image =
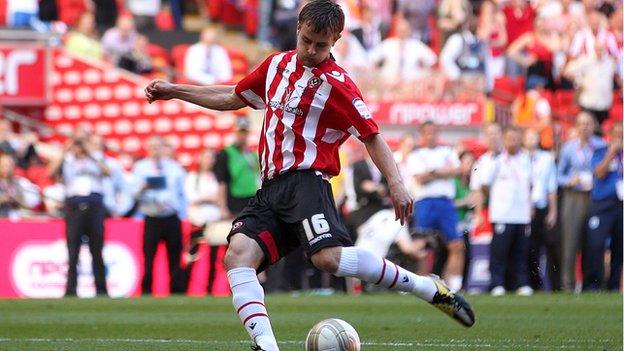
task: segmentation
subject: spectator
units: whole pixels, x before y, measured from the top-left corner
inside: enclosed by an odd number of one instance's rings
[[[536,14],[534,8],[530,5],[528,0],[512,0],[502,9],[505,16],[505,20],[507,37],[507,43],[511,44],[526,33],[531,32],[534,26],[533,22]],[[508,57],[506,64],[506,75],[514,77],[524,74],[524,68]]]
[[[424,122],[421,127],[421,135],[422,147],[412,152],[408,159],[409,173],[415,182],[412,194],[415,200],[413,221],[412,225],[419,233],[429,233],[434,231],[440,234],[448,250],[448,258],[444,275],[450,289],[457,292],[462,286],[462,276],[465,251],[462,234],[458,232],[457,227],[458,220],[453,201],[455,197],[455,190],[453,178],[459,174],[460,162],[453,149],[447,146],[438,145],[438,137],[437,126],[431,122]]]
[[[110,28],[115,26],[119,21],[120,18],[118,9],[117,0],[92,0],[95,8],[95,14],[96,26],[100,35],[107,32]]]
[[[12,127],[11,121],[4,119],[0,121],[0,152],[3,153],[8,154],[14,157],[18,156],[17,154],[18,150],[22,148],[22,144],[20,139],[18,135],[13,132]]]
[[[563,188],[562,207],[562,218],[566,218],[562,225],[562,265],[561,278],[562,290],[571,291],[576,288],[575,283],[575,264],[577,254],[581,247],[583,231],[587,223],[587,218],[590,202],[590,192],[593,186],[592,179],[591,161],[594,151],[599,147],[604,146],[604,142],[599,138],[591,135],[594,129],[594,120],[592,116],[584,111],[577,116],[576,127],[577,138],[569,141],[564,144],[561,151],[558,166],[557,178],[559,186]]]
[[[623,194],[622,181],[623,175],[622,134],[622,123],[614,123],[611,128],[609,144],[599,148],[594,152],[591,163],[594,177],[594,185],[591,195],[591,204],[589,212],[588,230],[583,259],[584,283],[583,289],[589,291],[602,289],[604,273],[604,253],[607,241],[610,241],[610,263],[609,278],[607,282],[607,290],[619,291],[622,272],[622,250],[623,220],[622,216],[623,210],[622,202]]]
[[[349,214],[347,225],[352,233],[357,233],[358,228],[375,214],[390,205],[388,197],[388,185],[386,179],[382,177],[381,173],[374,165],[369,157],[355,162],[352,166],[353,187],[355,194],[357,205],[357,209]]]
[[[624,56],[623,58],[624,50],[623,48],[624,44],[624,26],[623,11],[622,7],[618,7],[609,19],[609,29],[613,34],[615,36],[618,50],[618,54],[616,58],[617,68],[617,79],[618,87],[622,88],[623,77],[624,73]]]
[[[408,189],[411,180],[409,179],[408,172],[408,160],[409,156],[414,149],[416,144],[415,139],[412,133],[406,132],[401,137],[399,145],[397,149],[394,153],[394,158],[396,162],[403,180],[406,182]]]
[[[553,75],[553,62],[554,54],[561,49],[561,41],[558,34],[547,27],[544,18],[536,18],[534,25],[534,30],[523,34],[509,45],[507,52],[509,57],[516,63],[526,69],[526,81],[525,86],[526,90],[534,89],[540,87],[552,90],[555,89]]]
[[[521,149],[521,133],[517,127],[507,127],[504,132],[503,137],[505,149],[502,153],[495,157],[488,167],[477,170],[483,182],[482,192],[489,194],[489,216],[494,229],[494,233],[490,246],[490,253],[491,295],[496,296],[501,296],[505,294],[507,289],[515,289],[518,295],[528,296],[533,294],[533,290],[529,285],[527,265],[531,215],[531,189],[532,183],[531,160],[528,154]],[[508,271],[512,280],[508,280],[506,275]]]
[[[101,155],[94,155],[81,131],[77,131],[69,142],[62,156],[51,164],[52,174],[59,174],[65,187],[65,218],[68,253],[68,265],[67,282],[65,294],[66,297],[76,296],[77,282],[77,266],[83,236],[87,236],[89,247],[92,257],[92,263],[97,295],[107,295],[107,289],[105,275],[105,267],[102,255],[104,240],[104,222],[106,211],[103,200],[104,188],[104,178],[110,176],[110,172]]]
[[[106,31],[102,38],[102,46],[104,55],[107,60],[115,65],[116,65],[122,56],[129,53],[134,49],[138,35],[135,29],[134,22],[132,18],[128,16],[121,16],[117,21],[116,26]]]
[[[380,65],[380,74],[385,84],[391,87],[402,83],[406,81],[414,80],[426,75],[427,71],[436,63],[436,55],[432,50],[420,41],[410,37],[410,31],[409,23],[403,19],[398,19],[395,26],[396,37],[392,37],[384,40],[372,51],[370,55],[372,63],[376,65]]]
[[[438,16],[437,23],[441,36],[441,44],[444,45],[449,36],[460,29],[463,24],[470,21],[472,14],[472,6],[468,0],[441,0],[438,7]]]
[[[481,7],[477,32],[477,37],[486,43],[488,48],[486,58],[485,68],[488,90],[491,90],[495,79],[505,74],[505,49],[507,46],[507,34],[505,24],[505,16],[497,2],[493,0],[487,0],[482,3]]]
[[[104,140],[99,134],[91,134],[88,141],[91,153],[95,159],[103,160],[108,169],[110,174],[102,180],[103,194],[103,201],[107,211],[107,216],[118,217],[123,217],[129,214],[135,204],[130,194],[130,187],[127,181],[121,164],[114,158],[106,155],[106,148]]]
[[[588,14],[588,25],[584,28],[578,31],[573,38],[571,44],[569,51],[569,56],[574,59],[584,55],[595,56],[600,56],[596,51],[596,47],[601,48],[609,55],[615,58],[618,57],[618,48],[615,36],[608,30],[605,16],[597,10],[591,10]],[[599,46],[595,45],[599,43]]]
[[[467,231],[471,231],[471,213],[474,206],[474,202],[472,196],[470,196],[470,180],[473,170],[475,159],[472,153],[468,151],[462,151],[459,156],[460,165],[459,174],[455,176],[453,180],[455,187],[455,191],[454,204],[456,208],[459,226],[461,232]]]
[[[188,214],[189,221],[196,228],[191,234],[191,245],[187,261],[192,262],[195,260],[199,242],[203,240],[204,233],[209,225],[222,217],[217,204],[218,190],[219,185],[215,174],[213,170],[215,161],[215,155],[212,150],[206,149],[199,154],[197,165],[197,171],[188,173],[185,182],[185,191],[189,203]],[[211,247],[208,277],[207,293],[211,295],[216,273],[216,259],[217,249]]]
[[[480,170],[490,168],[493,161],[503,150],[502,139],[502,134],[500,125],[496,123],[490,123],[485,126],[483,130],[483,134],[484,141],[487,147],[487,152],[479,157],[474,166],[474,171],[470,178],[469,186],[472,193],[471,195],[473,199],[475,207],[474,214],[474,228],[478,227],[485,223],[484,216],[484,205],[487,199],[483,197],[483,193],[481,191],[485,179],[482,178]]]
[[[354,35],[347,31],[344,31],[340,40],[336,43],[332,52],[336,61],[348,72],[350,77],[355,80],[362,75],[364,75],[370,71],[367,52],[366,51]]]
[[[34,24],[40,22],[38,18],[39,4],[38,0],[8,0],[6,4],[7,24],[9,27],[18,28],[32,28]]]
[[[383,22],[376,14],[372,8],[365,6],[362,11],[361,29],[351,31],[358,38],[365,49],[369,52],[378,46],[386,37],[388,33],[388,24]]]
[[[186,53],[184,61],[184,74],[186,78],[204,85],[227,82],[231,80],[233,76],[230,59],[225,49],[217,43],[219,34],[218,27],[211,25],[204,28],[201,33],[200,41],[190,47]]]
[[[121,56],[118,63],[118,66],[131,72],[138,74],[142,74],[151,73],[154,69],[153,61],[148,51],[149,39],[140,33],[136,38],[134,46],[131,51]]]
[[[528,268],[530,286],[535,290],[541,290],[544,286],[541,278],[542,272],[546,271],[553,290],[559,290],[559,258],[558,249],[559,245],[557,234],[554,230],[557,220],[558,213],[557,202],[557,195],[556,166],[555,161],[551,153],[539,149],[540,137],[539,133],[533,129],[526,129],[523,138],[523,145],[531,160],[531,167],[533,175],[533,185],[531,189],[531,201],[533,208],[531,223],[531,232],[529,241]],[[542,250],[546,255],[546,265],[540,268]]]
[[[84,12],[80,17],[77,24],[77,27],[67,35],[65,43],[65,48],[70,52],[79,56],[96,60],[100,60],[103,55],[102,50],[102,46],[97,36],[95,24],[95,18],[93,12]]]
[[[410,0],[399,0],[397,3],[397,10],[409,23],[412,29],[412,38],[419,40],[428,45],[430,45],[432,39],[431,36],[431,30],[429,27],[429,16],[433,14],[436,6],[436,1],[434,0],[408,1]]]
[[[236,123],[236,130],[234,143],[226,147],[217,154],[214,170],[216,176],[219,183],[218,202],[222,218],[231,218],[236,216],[246,206],[248,202],[255,194],[259,185],[259,167],[257,158],[254,153],[250,151],[247,145],[247,140],[249,135],[250,127],[248,120],[244,119],[238,119]]]
[[[40,201],[39,188],[25,178],[21,177],[15,175],[15,161],[11,155],[0,153],[0,218],[4,218],[17,219],[22,217],[22,211],[28,209],[32,209],[39,205]]]
[[[615,59],[618,56],[611,56],[600,41],[595,41],[595,55],[583,55],[570,62],[566,68],[566,72],[570,79],[574,81],[578,92],[578,103],[582,110],[592,115],[597,123],[596,128],[599,132],[601,124],[609,117],[609,111],[613,103],[613,84],[617,69]]]
[[[447,78],[452,81],[458,81],[460,78],[474,80],[474,76],[482,78],[485,73],[485,68],[487,53],[487,48],[485,43],[475,35],[476,20],[470,20],[470,22],[465,22],[460,26],[461,30],[449,36],[440,53],[440,64]]]
[[[291,50],[296,48],[296,33],[298,14],[301,1],[299,0],[273,0],[270,21],[270,25],[272,32],[272,40],[275,46],[281,51]]]
[[[546,123],[547,117],[550,117],[551,111],[551,107],[549,101],[546,99],[543,87],[538,85],[535,89],[531,89],[517,96],[512,103],[511,109],[514,125],[522,127],[532,127],[541,122]]]
[[[184,189],[185,171],[178,162],[165,156],[167,152],[165,142],[161,137],[154,136],[147,140],[146,147],[148,153],[147,157],[135,163],[133,173],[137,180],[142,183],[137,198],[139,211],[144,217],[143,239],[144,273],[142,280],[142,291],[143,295],[152,293],[153,262],[159,242],[164,241],[166,245],[169,264],[170,282],[170,292],[175,293],[183,293],[185,284],[180,266],[180,258],[182,247],[182,236],[181,219],[186,217],[187,202]]]
[[[142,33],[152,31],[156,28],[155,23],[155,19],[160,10],[161,4],[161,0],[127,0],[127,6],[129,11],[132,15],[138,31]]]

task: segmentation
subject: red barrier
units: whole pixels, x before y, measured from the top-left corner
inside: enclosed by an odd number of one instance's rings
[[[67,250],[64,235],[64,221],[57,219],[19,221],[0,220],[0,293],[0,297],[28,297],[39,298],[60,297],[64,294],[67,268]],[[131,219],[108,219],[105,223],[105,245],[103,254],[107,272],[107,282],[109,293],[112,297],[121,297],[138,296],[141,292],[141,279],[143,272],[142,239],[142,221]],[[200,258],[194,265],[190,273],[190,283],[187,291],[189,295],[205,295],[206,291],[208,264],[208,250],[202,246]],[[169,295],[169,275],[165,247],[160,245],[154,263],[154,278],[153,293],[157,296]],[[78,295],[85,297],[95,295],[95,290],[91,270],[91,259],[87,244],[83,246],[80,254],[78,286]],[[224,247],[219,252],[216,278],[213,293],[217,295],[227,295],[229,291],[221,263]],[[190,226],[185,225],[184,236],[187,243]]]

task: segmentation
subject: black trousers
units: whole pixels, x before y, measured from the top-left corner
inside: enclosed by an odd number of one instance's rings
[[[80,203],[67,206],[65,214],[66,234],[68,253],[68,267],[66,291],[66,296],[76,295],[77,281],[77,266],[83,235],[88,237],[88,243],[92,259],[92,266],[97,294],[107,294],[107,290],[105,276],[105,266],[103,260],[102,253],[104,238],[104,221],[106,211],[102,203]]]
[[[623,236],[623,209],[621,201],[613,200],[604,200],[602,201],[592,201],[590,209],[588,224],[588,230],[585,242],[583,257],[583,290],[591,291],[603,289],[603,284],[605,273],[604,255],[608,238],[610,242],[609,248],[611,253],[610,262],[610,270],[606,288],[610,290],[619,290],[622,272],[623,252],[622,254]]]
[[[545,220],[548,212],[548,208],[542,209],[536,208],[534,217],[531,223],[531,233],[529,241],[528,266],[529,280],[531,287],[535,290],[539,290],[543,289],[543,283],[540,270],[540,262],[543,250],[546,255],[546,265],[541,269],[545,269],[551,284],[552,290],[560,290],[560,267],[559,241],[556,228],[548,229]]]
[[[181,221],[177,215],[173,215],[166,217],[152,217],[146,216],[144,220],[143,243],[144,267],[144,273],[142,281],[142,294],[151,294],[152,290],[153,274],[153,263],[158,245],[163,240],[166,246],[169,266],[170,280],[170,289],[171,293],[185,293],[185,280],[180,265],[180,257],[182,249],[182,236]]]
[[[490,261],[491,287],[503,286],[509,289],[515,289],[529,284],[527,267],[528,247],[530,228],[529,224],[512,224],[492,223],[494,230],[494,234],[490,246]]]

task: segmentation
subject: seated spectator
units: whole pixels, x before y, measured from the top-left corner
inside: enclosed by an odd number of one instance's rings
[[[146,36],[139,34],[136,39],[135,44],[131,51],[121,56],[118,63],[119,67],[137,74],[151,73],[154,69],[152,57],[149,54],[148,50],[149,40]]]
[[[271,38],[272,43],[281,51],[291,50],[296,48],[296,31],[300,1],[298,0],[277,0],[270,3],[272,7],[270,16]]]
[[[429,27],[429,23],[428,19],[435,9],[436,4],[436,0],[423,0],[417,1],[401,0],[397,2],[397,11],[409,22],[412,29],[412,37],[428,45],[431,43],[431,30]]]
[[[608,31],[606,18],[602,13],[597,10],[591,10],[588,15],[588,22],[587,26],[576,33],[572,40],[569,51],[569,56],[573,59],[583,55],[595,56],[598,54],[595,50],[597,42],[601,44],[607,54],[613,57],[618,57],[618,48],[616,39],[612,32]]]
[[[482,3],[480,11],[477,33],[477,37],[484,41],[488,48],[487,52],[485,69],[489,91],[492,87],[495,79],[505,74],[505,49],[508,43],[507,33],[505,25],[505,16],[497,2],[491,0],[487,0]]]
[[[623,48],[624,44],[624,29],[623,10],[620,6],[609,18],[609,30],[615,35],[618,51],[618,56],[616,57],[617,67],[617,76],[616,76],[618,85],[621,89],[622,85],[624,72],[624,58],[623,56],[624,52]]]
[[[202,30],[199,42],[189,47],[185,57],[184,72],[185,78],[205,85],[227,82],[231,80],[233,75],[230,59],[225,49],[217,43],[219,34],[218,28],[211,24]]]
[[[17,150],[21,148],[21,140],[17,134],[13,133],[12,128],[11,121],[4,119],[0,121],[0,152],[14,156],[17,156]]]
[[[544,18],[535,19],[533,31],[524,34],[510,44],[507,51],[509,57],[527,71],[525,88],[528,90],[540,87],[544,87],[550,89],[554,89],[553,69],[553,62],[555,53],[561,50],[561,41],[558,33],[547,28]]]
[[[440,64],[447,78],[453,81],[455,81],[467,75],[477,75],[484,76],[487,51],[486,44],[479,38],[475,36],[476,23],[475,19],[465,23],[461,26],[461,30],[453,34],[449,37],[444,45],[440,54]]]
[[[521,94],[512,102],[511,109],[514,124],[521,127],[530,127],[538,123],[541,116],[546,115],[550,116],[551,110],[549,101],[544,97],[542,88],[528,90],[527,92]]]
[[[575,84],[578,94],[578,102],[580,107],[585,111],[591,114],[597,122],[596,126],[599,132],[600,126],[609,116],[609,111],[613,101],[613,84],[616,71],[616,66],[615,57],[609,55],[605,46],[599,41],[595,41],[594,55],[583,55],[568,63],[565,73]]]
[[[451,34],[460,29],[463,24],[469,21],[472,14],[472,6],[468,0],[441,0],[438,9],[438,17],[437,24],[441,34],[441,44],[443,45]]]
[[[117,21],[116,26],[106,31],[102,38],[102,45],[105,58],[116,66],[120,58],[120,57],[132,51],[135,46],[136,41],[138,37],[138,33],[135,29],[134,22],[132,18],[128,16],[120,16]]]
[[[370,71],[367,53],[363,47],[354,35],[347,31],[344,31],[340,40],[336,42],[332,52],[337,63],[348,72],[352,79],[356,80],[359,75]]]
[[[39,205],[40,201],[39,188],[26,179],[15,175],[15,162],[12,156],[5,154],[0,154],[0,217],[15,219],[20,218],[24,209],[32,209]]]
[[[160,10],[161,4],[161,0],[127,0],[126,3],[129,11],[132,15],[138,31],[142,32],[151,31],[156,28],[155,23],[155,19],[157,15]]]
[[[367,51],[371,51],[381,43],[383,39],[385,39],[388,33],[388,24],[383,22],[382,21],[371,8],[365,6],[362,11],[361,25],[359,29],[352,32],[360,41],[363,46]]]
[[[372,63],[380,66],[380,75],[386,85],[395,86],[406,81],[414,80],[425,76],[430,68],[435,64],[437,59],[435,53],[428,47],[420,41],[410,37],[411,31],[409,24],[405,19],[399,18],[396,23],[395,30],[396,36],[383,40],[378,46],[374,48],[370,55]]]
[[[502,9],[505,17],[505,26],[508,39],[508,44],[512,43],[524,34],[532,31],[534,24],[533,24],[536,14],[535,10],[529,2],[528,0],[512,0]],[[508,56],[506,63],[506,75],[514,77],[521,75],[525,72],[524,68]]]
[[[102,59],[102,46],[97,36],[95,24],[95,15],[91,12],[84,12],[79,19],[76,28],[69,33],[66,38],[65,45],[67,51],[82,57],[98,60]]]

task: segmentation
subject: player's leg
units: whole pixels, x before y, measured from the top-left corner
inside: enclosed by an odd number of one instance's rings
[[[272,328],[264,301],[264,291],[257,278],[257,272],[278,261],[280,257],[280,229],[276,219],[268,206],[261,204],[257,195],[234,221],[230,235],[228,236],[229,246],[224,258],[224,263],[229,283],[232,293],[233,304],[242,323],[259,350],[274,351],[279,350]],[[259,194],[264,192],[260,190]]]
[[[435,199],[438,203],[436,211],[428,215],[436,217],[437,226],[444,236],[448,252],[448,256],[446,266],[444,272],[444,277],[452,291],[456,292],[462,288],[463,280],[463,273],[465,254],[465,247],[463,237],[457,227],[458,220],[456,210],[451,200],[446,198],[441,199]]]
[[[278,350],[277,344],[264,302],[264,292],[257,278],[257,271],[264,259],[264,254],[257,242],[242,233],[236,233],[230,237],[229,246],[224,259],[224,263],[231,291],[233,304],[246,330],[254,342],[263,350],[271,351]]]
[[[310,259],[316,267],[341,277],[353,277],[391,289],[411,293],[432,304],[464,325],[471,327],[474,323],[474,315],[470,306],[461,296],[452,292],[435,276],[421,276],[413,273],[367,250],[356,247],[325,247],[313,254]]]

